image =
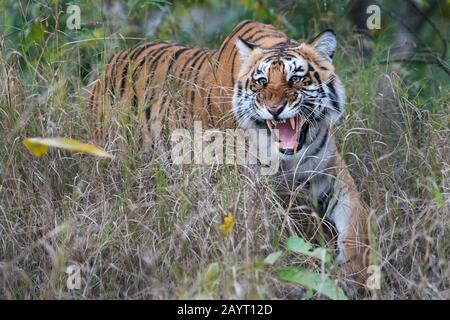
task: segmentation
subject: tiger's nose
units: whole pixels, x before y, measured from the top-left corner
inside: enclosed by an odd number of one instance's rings
[[[280,114],[282,112],[286,105],[286,103],[281,103],[283,104],[274,105],[276,106],[271,106],[267,108],[270,113],[274,116],[276,116]]]

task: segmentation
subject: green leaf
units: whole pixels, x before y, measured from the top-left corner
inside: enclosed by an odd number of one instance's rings
[[[32,43],[41,43],[44,41],[44,37],[45,29],[42,23],[38,22],[36,22],[31,25],[28,30],[27,37],[27,42]]]
[[[307,288],[306,295],[308,299],[312,299],[314,294],[313,290],[311,288]]]
[[[281,251],[274,252],[268,255],[264,261],[265,264],[273,265],[280,257],[281,256],[283,252],[280,250]]]
[[[254,272],[260,270],[264,267],[264,261],[256,260],[258,261],[253,262],[249,264],[243,265],[238,267],[238,271],[241,272]]]
[[[288,237],[287,244],[287,249],[294,252],[317,258],[326,263],[328,263],[331,261],[331,257],[325,248],[317,248],[313,250],[312,245],[304,240],[296,236]]]
[[[311,272],[305,269],[296,267],[286,267],[278,270],[277,276],[279,280],[298,284],[307,288],[310,288],[327,297],[334,300],[346,300],[348,299],[342,289],[335,285],[333,281],[327,277],[318,273]]]

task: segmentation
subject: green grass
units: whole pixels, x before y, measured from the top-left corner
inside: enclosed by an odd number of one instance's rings
[[[161,299],[170,298],[325,298],[319,294],[277,279],[277,270],[285,266],[297,266],[312,272],[324,272],[350,294],[337,266],[331,265],[323,271],[319,262],[300,255],[285,254],[273,266],[261,264],[270,253],[285,249],[286,238],[295,234],[317,245],[335,250],[327,226],[308,214],[313,208],[301,202],[301,195],[279,196],[268,177],[261,176],[249,168],[229,166],[175,166],[170,164],[168,154],[162,150],[155,152],[147,163],[140,160],[139,141],[134,141],[126,123],[100,145],[118,156],[112,161],[55,150],[36,160],[22,145],[22,139],[31,136],[66,136],[92,142],[86,122],[86,108],[81,96],[83,84],[80,77],[76,46],[63,49],[57,59],[66,63],[51,64],[45,59],[29,60],[10,53],[2,56],[0,67],[0,288],[0,298],[42,299],[143,298]],[[362,60],[350,39],[344,39],[335,62],[347,89],[349,109],[338,126],[338,144],[371,214],[373,224],[371,233],[372,263],[382,267],[381,290],[353,297],[395,299],[443,299],[449,297],[450,247],[450,134],[449,79],[438,69],[425,69],[422,79],[412,80],[392,72],[390,67],[370,61],[362,68]],[[65,267],[75,264],[81,266],[82,286],[80,290],[67,290]],[[224,236],[219,230],[223,215],[229,212],[234,213],[235,225],[230,235]],[[413,66],[402,66],[400,74],[407,74]],[[103,52],[101,44],[96,52],[107,57],[110,52]]]

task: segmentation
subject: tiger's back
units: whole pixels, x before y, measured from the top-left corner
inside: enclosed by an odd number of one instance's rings
[[[163,128],[167,127],[170,131],[178,127],[190,127],[193,120],[202,120],[204,127],[234,127],[234,122],[230,113],[233,88],[241,64],[235,45],[236,38],[241,37],[258,45],[270,47],[290,40],[287,36],[272,26],[248,20],[239,24],[226,38],[217,50],[193,47],[167,41],[150,42],[125,49],[113,55],[99,78],[90,85],[91,127],[93,136],[99,139],[104,139],[108,132],[110,123],[120,116],[126,118],[135,117],[139,123],[136,134],[141,136],[143,145],[148,147],[160,135]]]

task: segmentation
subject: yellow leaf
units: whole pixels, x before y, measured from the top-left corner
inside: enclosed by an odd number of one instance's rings
[[[220,226],[219,229],[222,233],[222,234],[227,235],[232,231],[234,223],[234,219],[232,215],[230,214],[229,214],[225,216],[224,215],[223,222]]]
[[[48,147],[56,147],[75,152],[82,152],[100,157],[114,158],[113,155],[96,146],[89,144],[84,143],[70,138],[55,137],[53,138],[28,138],[23,140],[24,145],[34,156],[39,157],[47,153]]]

